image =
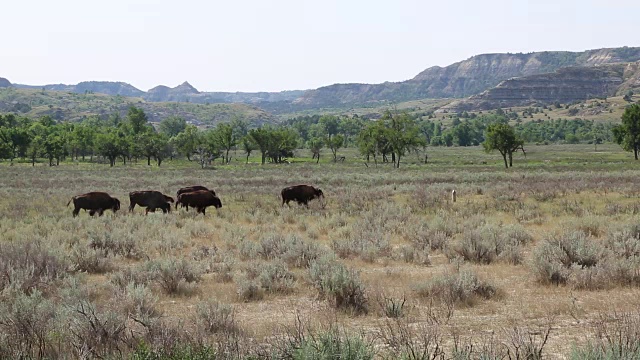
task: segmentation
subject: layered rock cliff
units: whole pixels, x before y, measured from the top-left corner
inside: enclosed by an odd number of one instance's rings
[[[454,102],[444,108],[453,111],[484,110],[517,106],[525,106],[534,104],[567,103],[589,99],[619,95],[625,90],[640,87],[640,62],[563,68],[551,73],[526,76],[505,80],[495,87],[467,99]]]
[[[552,72],[563,67],[574,66],[593,66],[605,64],[636,61],[640,60],[640,48],[623,47],[619,48],[590,50],[582,52],[537,52],[526,54],[486,54],[474,56],[466,60],[444,67],[432,67],[423,71],[412,79],[403,82],[376,84],[339,84],[308,91],[294,102],[304,107],[340,106],[350,104],[360,104],[383,101],[403,101],[427,98],[465,97],[477,94],[497,85],[502,81],[511,78]]]

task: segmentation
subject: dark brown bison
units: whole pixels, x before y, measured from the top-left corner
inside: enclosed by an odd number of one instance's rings
[[[148,214],[148,212],[155,212],[156,208],[162,209],[163,213],[167,213],[171,211],[171,206],[168,202],[173,202],[172,198],[165,195],[158,191],[135,191],[129,193],[130,202],[129,211],[132,212],[137,204],[142,207],[146,207],[145,214]]]
[[[213,192],[209,190],[199,190],[197,191],[189,192],[180,194],[177,199],[176,204],[180,204],[188,208],[190,206],[196,208],[198,213],[206,214],[206,207],[210,206],[214,206],[216,208],[221,208],[222,204],[219,198],[213,194]]]
[[[120,209],[120,201],[116,198],[112,197],[106,193],[102,192],[92,192],[75,196],[68,202],[67,207],[72,201],[74,205],[73,217],[76,217],[81,209],[89,210],[90,217],[92,216],[97,212],[99,216],[103,215],[104,210],[111,209],[114,213]]]
[[[281,191],[282,201],[282,205],[284,206],[285,202],[288,206],[290,201],[294,201],[299,204],[303,204],[308,207],[308,202],[316,198],[321,199],[322,205],[324,209],[324,201],[323,203],[324,196],[322,190],[309,185],[296,185],[285,188]]]
[[[182,188],[177,191],[177,197],[178,199],[181,194],[191,192],[203,190],[210,191],[213,196],[217,196],[216,195],[215,191],[209,189],[203,186],[197,185],[193,186],[191,186]],[[183,207],[187,206],[185,207],[187,211],[189,206],[184,204],[179,201],[175,203],[175,208],[177,209],[179,204]]]

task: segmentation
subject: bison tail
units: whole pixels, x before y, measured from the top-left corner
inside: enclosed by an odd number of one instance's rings
[[[73,198],[70,200],[69,201],[66,206],[68,207],[73,200]]]

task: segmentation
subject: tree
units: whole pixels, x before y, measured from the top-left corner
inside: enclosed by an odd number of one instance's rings
[[[386,112],[382,119],[390,130],[387,132],[388,142],[394,156],[394,167],[399,168],[401,159],[407,152],[411,151],[424,144],[417,125],[414,119],[407,113],[393,116],[390,112]]]
[[[32,163],[33,167],[37,158],[45,153],[45,148],[47,133],[48,131],[46,126],[40,121],[33,123],[29,128],[29,135],[31,139],[27,152]]]
[[[256,145],[252,138],[250,136],[246,135],[246,136],[242,137],[241,144],[242,142],[242,148],[244,151],[246,155],[246,162],[248,165],[248,162],[251,152],[256,149]]]
[[[377,136],[378,128],[378,123],[369,123],[358,135],[357,142],[358,148],[361,154],[366,157],[367,164],[369,161],[371,156],[373,156],[375,165],[377,166],[377,160],[376,156],[378,152]]]
[[[518,150],[522,150],[524,152],[523,146],[524,142],[515,132],[513,128],[507,124],[501,123],[492,123],[487,128],[487,132],[483,146],[486,152],[491,152],[494,150],[498,150],[503,157],[505,165],[505,168],[512,166],[512,154]],[[509,160],[507,163],[507,156]]]
[[[344,137],[339,134],[331,136],[327,136],[325,141],[327,145],[331,150],[333,155],[333,161],[336,162],[337,160],[337,150],[343,146],[344,142]]]
[[[136,135],[144,131],[147,126],[148,120],[146,115],[143,110],[134,106],[131,106],[128,111],[127,117],[127,121],[132,130],[134,135]]]
[[[191,155],[195,152],[197,147],[201,140],[199,130],[193,125],[188,125],[185,129],[174,137],[171,140],[177,151],[181,154],[185,155],[190,162],[191,160]]]
[[[316,163],[318,163],[320,158],[320,154],[323,147],[324,147],[324,143],[322,139],[320,138],[313,138],[308,141],[308,146],[312,154],[312,159],[317,159]]]
[[[147,165],[150,166],[151,156],[156,160],[158,166],[160,166],[163,160],[171,155],[171,148],[169,142],[169,140],[165,134],[160,134],[153,132],[149,132],[138,135],[137,144],[140,153],[147,158]]]
[[[612,131],[615,141],[626,151],[633,151],[634,153],[635,160],[638,160],[638,153],[640,149],[640,104],[633,104],[625,109],[625,111],[622,116],[622,124],[615,126]]]
[[[187,126],[186,122],[183,118],[176,116],[170,116],[161,121],[159,125],[159,132],[166,135],[170,138],[176,136],[185,130]]]
[[[249,131],[249,135],[258,148],[261,153],[261,164],[265,164],[267,156],[269,150],[270,136],[270,130],[265,127],[262,127],[257,129],[253,129]]]
[[[116,128],[110,128],[105,131],[100,131],[96,137],[96,152],[108,159],[111,167],[115,166],[116,159],[127,152],[129,144],[124,133]]]
[[[221,149],[225,151],[225,163],[230,163],[229,153],[232,148],[237,145],[237,139],[234,134],[233,127],[229,124],[219,123],[214,131],[215,136],[218,143]]]

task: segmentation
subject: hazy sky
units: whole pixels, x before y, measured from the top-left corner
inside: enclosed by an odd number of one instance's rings
[[[503,1],[333,0],[316,1],[294,0],[179,1],[123,0],[7,0],[2,6],[0,53],[0,75],[15,83],[37,85],[53,83],[73,84],[87,80],[125,81],[143,90],[159,85],[175,86],[186,80],[202,91],[272,91],[314,88],[335,83],[360,82],[372,83],[407,80],[428,67],[436,65],[445,66],[480,53],[555,50],[579,51],[601,47],[640,46],[640,0]]]

